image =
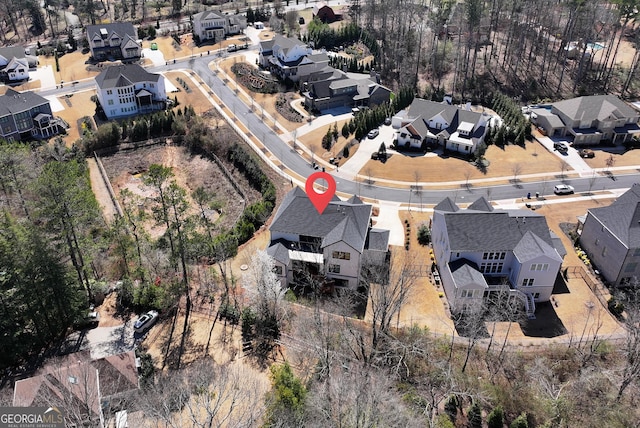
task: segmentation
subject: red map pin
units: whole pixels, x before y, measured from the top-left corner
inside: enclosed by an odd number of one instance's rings
[[[305,184],[305,190],[309,198],[318,212],[321,215],[335,194],[336,188],[336,183],[333,177],[329,174],[325,172],[315,172],[308,177]],[[324,179],[327,183],[327,190],[322,193],[318,193],[315,191],[314,182],[320,179]]]

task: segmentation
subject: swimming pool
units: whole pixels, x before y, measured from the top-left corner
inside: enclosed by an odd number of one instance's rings
[[[588,48],[595,51],[600,50],[605,48],[605,45],[602,44],[597,42],[591,42],[586,44],[587,48]]]

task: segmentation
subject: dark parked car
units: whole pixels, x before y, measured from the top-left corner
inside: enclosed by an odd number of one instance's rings
[[[592,151],[594,150],[588,149],[583,149],[579,151],[581,157],[586,158],[594,158],[595,156],[595,152]]]
[[[566,143],[562,142],[555,142],[554,145],[554,149],[560,152],[564,153],[568,152],[569,147]]]

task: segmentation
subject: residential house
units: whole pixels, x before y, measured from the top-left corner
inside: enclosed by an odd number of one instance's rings
[[[638,123],[640,119],[640,113],[614,95],[598,95],[594,96],[585,96],[553,103],[550,110],[542,108],[532,109],[532,122],[540,127],[550,136],[572,136],[574,145],[596,145],[603,141],[609,141],[615,144],[621,144],[629,140],[635,135],[640,135],[640,127]]]
[[[138,60],[141,56],[141,45],[138,41],[137,32],[132,23],[126,22],[117,22],[108,24],[90,25],[86,26],[86,36],[91,53],[91,57],[96,61],[113,60]]]
[[[167,100],[164,77],[159,74],[150,73],[137,64],[129,64],[108,67],[96,77],[98,99],[108,119],[123,117],[165,109]]]
[[[434,207],[432,222],[432,244],[437,268],[452,312],[461,312],[470,307],[474,307],[497,293],[503,293],[512,298],[521,300],[529,317],[534,316],[536,302],[544,302],[549,300],[566,252],[559,238],[549,229],[545,217],[530,210],[497,210],[485,198],[481,197],[465,209],[461,209],[447,197]]]
[[[246,18],[242,15],[228,15],[218,11],[204,11],[193,15],[193,34],[198,37],[201,42],[211,40],[215,43],[224,39],[230,35],[240,34],[247,26]]]
[[[58,118],[54,118],[49,101],[36,93],[28,91],[21,93],[9,88],[4,95],[0,96],[0,137],[6,141],[26,140],[33,138],[41,139],[48,138],[65,131],[68,126],[65,122]]]
[[[131,394],[139,389],[139,385],[135,354],[131,351],[94,360],[90,358],[89,351],[69,355],[45,366],[37,375],[15,382],[13,406],[26,407],[33,406],[60,407],[65,413],[67,422],[76,426],[93,426],[102,427],[106,426],[105,420],[109,418],[111,401],[118,407]]]
[[[26,80],[29,78],[29,70],[37,68],[38,62],[37,57],[27,54],[27,50],[22,47],[2,47],[0,50],[0,80],[10,83]]]
[[[304,82],[301,86],[306,108],[311,111],[319,111],[339,107],[373,107],[390,101],[391,91],[380,84],[377,74],[373,71],[369,74],[346,73],[328,66],[305,77]]]
[[[490,118],[489,114],[473,112],[469,109],[464,109],[445,103],[440,103],[416,98],[404,113],[399,116],[400,120],[397,144],[401,147],[423,148],[427,145],[437,145],[449,150],[471,155],[480,143],[484,142]]]
[[[355,289],[357,288],[362,267],[371,264],[380,265],[388,261],[388,249],[389,231],[371,228],[371,205],[364,204],[356,195],[343,202],[335,195],[321,215],[314,207],[304,190],[296,187],[286,195],[270,226],[270,244],[266,252],[275,259],[275,272],[284,287],[309,285],[313,279],[325,285]]]
[[[296,38],[277,35],[270,41],[261,42],[259,50],[259,64],[267,69],[281,80],[289,79],[295,82],[299,80],[298,69],[307,56],[313,55],[312,49],[307,45]]]
[[[624,286],[634,282],[640,278],[640,184],[637,183],[608,206],[589,209],[583,224],[579,240],[581,247],[587,254],[593,266],[597,269],[607,282],[615,286]]]
[[[317,3],[313,6],[312,13],[312,18],[318,18],[321,22],[326,23],[331,23],[339,19],[339,15],[337,15],[331,7],[324,2],[319,2],[321,3]]]

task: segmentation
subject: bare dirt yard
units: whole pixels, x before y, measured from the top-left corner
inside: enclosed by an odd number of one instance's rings
[[[115,194],[119,196],[122,189],[127,189],[138,196],[148,210],[150,199],[156,197],[156,190],[144,184],[143,176],[151,164],[160,164],[171,168],[177,183],[187,190],[188,195],[196,189],[202,187],[209,192],[215,194],[215,199],[221,204],[221,208],[215,213],[212,209],[208,214],[210,221],[214,223],[216,228],[231,228],[246,205],[258,200],[260,195],[248,185],[240,174],[235,174],[234,179],[243,184],[242,188],[250,200],[245,201],[226,177],[214,163],[202,157],[191,155],[182,147],[167,145],[158,145],[125,152],[119,152],[110,156],[103,157],[102,161],[114,190]],[[164,232],[162,228],[149,225],[151,236],[158,236]],[[194,214],[197,206],[188,196],[191,208]]]
[[[332,157],[338,158],[343,156],[343,150],[345,146],[349,145],[349,156],[353,156],[359,148],[359,143],[352,135],[345,139],[341,134],[342,126],[349,121],[347,120],[340,121],[337,121],[332,124],[318,128],[308,133],[297,138],[297,141],[307,147],[317,158],[321,158],[327,161]],[[334,124],[337,126],[339,137],[330,150],[325,150],[322,146],[322,140],[325,135],[334,128]],[[343,163],[348,159],[342,159],[341,162]]]

